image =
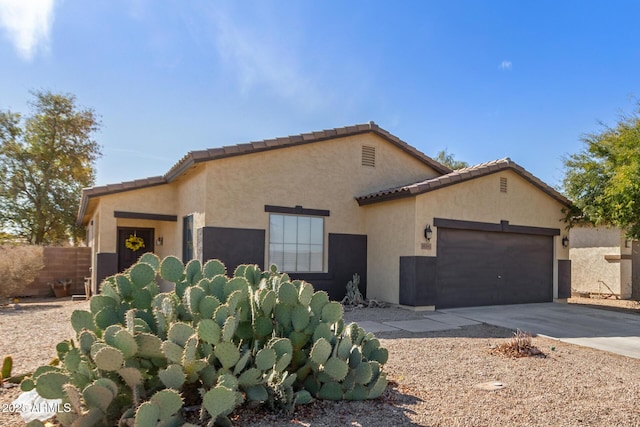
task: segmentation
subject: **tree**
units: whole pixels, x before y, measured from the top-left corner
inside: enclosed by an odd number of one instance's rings
[[[563,184],[565,194],[575,203],[575,208],[567,212],[567,219],[574,223],[582,221],[599,225],[611,225],[625,230],[629,238],[640,238],[640,121],[639,111],[631,115],[622,115],[614,128],[603,125],[604,129],[599,133],[589,134],[582,138],[585,147],[578,153],[569,156],[564,159],[566,172]]]
[[[82,188],[92,185],[95,179],[94,161],[101,155],[99,144],[92,137],[101,125],[93,109],[80,109],[76,104],[76,96],[69,94],[55,94],[49,91],[32,91],[33,99],[30,103],[31,115],[23,119],[20,114],[9,111],[0,111],[0,177],[0,229],[32,244],[48,244],[81,239],[83,232],[75,223]]]
[[[434,159],[438,162],[444,165],[453,170],[465,168],[469,166],[467,162],[461,161],[456,160],[452,154],[447,152],[447,149],[446,149],[439,152]]]

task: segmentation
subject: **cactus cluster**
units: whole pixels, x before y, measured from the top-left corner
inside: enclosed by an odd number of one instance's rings
[[[325,291],[315,291],[309,283],[293,280],[272,268],[264,272],[254,265],[240,265],[230,278],[221,261],[213,260],[203,264],[194,259],[185,266],[178,258],[170,256],[162,260],[149,252],[124,273],[110,277],[101,284],[101,293],[90,298],[90,311],[75,310],[70,319],[77,339],[61,342],[56,348],[60,363],[39,368],[20,385],[25,392],[34,389],[44,398],[60,399],[74,410],[57,414],[58,421],[65,426],[184,426],[185,406],[200,406],[200,421],[207,425],[230,425],[229,415],[245,401],[261,402],[275,409],[293,410],[296,404],[308,403],[315,398],[337,400],[362,400],[377,398],[386,388],[386,376],[382,369],[389,355],[375,337],[354,323],[345,326],[342,304],[330,300]],[[160,292],[159,279],[175,284],[172,292]]]

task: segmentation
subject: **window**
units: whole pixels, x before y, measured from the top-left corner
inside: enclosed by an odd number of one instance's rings
[[[193,241],[193,215],[188,215],[190,216],[183,217],[183,262],[186,263],[193,259],[194,248]]]
[[[320,217],[271,214],[270,219],[269,244],[269,264],[275,264],[280,271],[291,272],[322,272],[323,265],[324,218]]]

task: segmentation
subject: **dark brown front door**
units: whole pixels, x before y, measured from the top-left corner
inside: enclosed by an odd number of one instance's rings
[[[440,308],[524,303],[547,302],[553,300],[553,240],[550,236],[449,229],[440,227],[438,231],[437,256],[437,295],[436,306]]]
[[[118,228],[118,271],[121,272],[125,270],[135,263],[143,253],[154,251],[154,229],[150,228]]]

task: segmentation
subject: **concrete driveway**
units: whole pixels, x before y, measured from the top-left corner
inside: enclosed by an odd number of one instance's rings
[[[565,342],[593,348],[640,359],[640,315],[629,314],[586,307],[570,304],[548,303],[528,304],[474,307],[439,310],[437,312],[449,314],[475,321],[545,336]]]

